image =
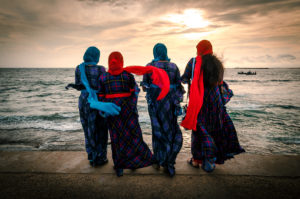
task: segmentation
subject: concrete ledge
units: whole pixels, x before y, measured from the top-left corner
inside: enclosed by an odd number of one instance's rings
[[[110,152],[108,155],[109,163],[103,166],[95,168],[91,167],[88,162],[86,153],[81,151],[34,151],[24,151],[12,152],[2,151],[0,154],[0,173],[67,173],[74,174],[78,173],[89,174],[114,174],[113,165]],[[266,156],[262,155],[246,154],[241,154],[232,159],[227,161],[224,165],[218,165],[213,173],[208,174],[201,169],[197,169],[190,166],[186,162],[190,155],[186,153],[180,153],[177,158],[176,171],[177,175],[242,175],[265,176],[271,176],[300,177],[300,156],[270,155]],[[126,174],[147,174],[156,175],[163,174],[162,169],[158,171],[150,167],[134,170],[124,170]]]
[[[210,198],[256,198],[299,198],[300,192],[300,156],[268,155],[268,156],[248,154],[242,154],[233,159],[229,160],[223,165],[217,165],[216,170],[212,173],[208,174],[201,169],[197,169],[190,166],[185,162],[191,155],[184,153],[180,153],[177,159],[176,170],[176,176],[171,178],[164,174],[162,168],[158,171],[150,167],[139,169],[135,171],[125,170],[124,176],[119,178],[116,176],[112,166],[111,154],[108,154],[109,159],[109,163],[101,167],[94,168],[89,165],[85,152],[77,151],[68,151],[39,152],[25,151],[14,152],[3,151],[0,154],[0,188],[1,198],[129,198]]]

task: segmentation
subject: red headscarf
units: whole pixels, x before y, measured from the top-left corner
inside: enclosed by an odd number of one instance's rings
[[[168,75],[164,70],[151,66],[143,67],[145,66],[128,66],[124,68],[123,67],[123,57],[121,53],[119,52],[112,52],[109,56],[108,65],[109,63],[109,68],[108,73],[112,74],[113,75],[118,75],[124,71],[138,75],[143,75],[148,73],[152,73],[151,77],[152,81],[152,83],[156,85],[161,88],[161,92],[157,98],[157,100],[161,100],[162,99],[168,94],[170,87],[170,83]]]
[[[192,79],[191,89],[189,97],[190,98],[185,118],[180,125],[187,129],[191,129],[195,131],[196,131],[197,125],[197,118],[202,106],[203,102],[204,93],[203,72],[201,69],[202,61],[202,56],[208,54],[212,54],[213,52],[211,43],[207,40],[203,40],[198,43],[197,48],[197,54],[193,80]]]

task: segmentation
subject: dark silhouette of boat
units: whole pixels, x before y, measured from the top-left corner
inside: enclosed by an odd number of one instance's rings
[[[247,72],[240,71],[239,73],[238,71],[238,74],[251,75],[256,75],[256,71],[254,72],[249,71]]]

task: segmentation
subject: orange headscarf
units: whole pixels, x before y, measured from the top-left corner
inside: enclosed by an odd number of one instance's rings
[[[119,52],[112,52],[109,56],[108,65],[109,63],[109,68],[108,72],[112,75],[118,75],[124,71],[138,75],[143,75],[148,73],[152,73],[151,77],[152,81],[152,83],[156,85],[161,88],[161,92],[157,98],[157,100],[161,100],[162,99],[168,94],[170,87],[170,83],[168,75],[164,70],[151,66],[143,67],[145,66],[128,66],[124,68],[123,67],[124,63],[122,54]]]
[[[197,125],[197,118],[203,104],[204,91],[203,72],[201,69],[202,61],[202,56],[208,54],[212,54],[213,52],[211,43],[207,40],[203,40],[198,43],[197,48],[197,54],[195,67],[193,81],[192,79],[191,89],[189,97],[190,98],[185,118],[180,125],[187,129],[191,129],[195,131],[196,131]]]

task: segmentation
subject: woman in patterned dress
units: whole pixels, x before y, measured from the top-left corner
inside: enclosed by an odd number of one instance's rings
[[[89,90],[97,90],[99,86],[99,82],[98,80],[101,74],[105,73],[105,68],[96,64],[99,62],[100,52],[98,48],[92,46],[87,49],[83,57],[84,61],[83,63],[76,67],[75,74],[75,84],[69,84],[69,86],[81,91],[79,98],[78,105],[81,123],[84,131],[86,152],[87,152],[89,161],[92,166],[96,166],[104,164],[108,162],[107,157],[107,152],[108,130],[105,118],[100,116],[97,109],[91,107],[91,101],[89,101],[90,95]],[[115,106],[114,104],[96,102],[98,106],[102,111],[106,111],[107,114],[113,114]],[[86,77],[84,81],[82,77]],[[85,88],[89,86],[89,89]]]
[[[134,77],[128,69],[129,67],[123,68],[123,56],[118,52],[112,52],[109,57],[109,70],[101,75],[99,81],[99,101],[112,102],[121,107],[120,115],[106,118],[111,138],[111,143],[112,155],[114,163],[114,168],[118,176],[123,176],[123,169],[135,169],[145,167],[151,165],[153,162],[153,157],[151,151],[143,140],[142,133],[138,120],[137,103],[138,88],[135,81]],[[145,67],[138,68],[138,67],[133,68],[138,72]]]
[[[154,164],[157,169],[162,165],[172,178],[175,174],[175,168],[174,166],[176,158],[182,146],[182,134],[177,121],[177,117],[180,113],[180,103],[183,98],[184,90],[181,85],[180,72],[176,64],[171,62],[167,55],[167,49],[164,44],[158,43],[153,48],[154,59],[147,66],[151,65],[166,71],[170,80],[170,90],[167,96],[162,100],[155,100],[161,90],[157,86],[153,85],[149,74],[144,75],[141,85],[147,93],[146,97],[148,105],[148,110],[151,121],[152,131],[152,143],[156,164]]]
[[[183,83],[188,83],[192,80],[189,97],[190,99],[186,115],[181,124],[184,128],[192,130],[192,144],[191,148],[192,152],[192,158],[187,161],[194,167],[198,167],[202,163],[202,169],[208,172],[212,172],[215,168],[215,163],[222,164],[228,159],[239,153],[244,152],[244,149],[240,146],[235,128],[226,110],[225,104],[229,101],[233,94],[226,83],[223,80],[224,69],[222,64],[218,58],[213,54],[211,42],[202,39],[197,46],[197,57],[190,60],[187,65],[184,73],[181,78]]]

